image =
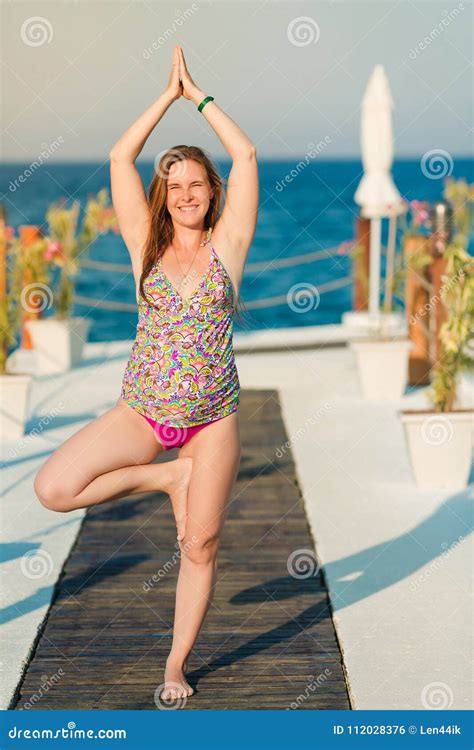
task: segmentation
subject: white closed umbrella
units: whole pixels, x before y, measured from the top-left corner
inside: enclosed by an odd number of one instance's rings
[[[392,179],[390,172],[393,160],[393,150],[392,115],[393,103],[387,77],[382,65],[376,65],[369,79],[361,106],[361,145],[364,174],[354,196],[355,202],[361,206],[361,215],[371,219],[370,236],[369,308],[369,317],[374,323],[378,323],[379,317],[381,236],[381,219],[391,214],[404,212],[403,201]]]

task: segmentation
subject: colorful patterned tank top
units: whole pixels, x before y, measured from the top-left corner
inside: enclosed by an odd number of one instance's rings
[[[140,413],[157,421],[179,427],[189,427],[226,416],[237,410],[240,402],[240,384],[233,351],[233,314],[235,301],[233,283],[212,244],[208,268],[199,285],[188,299],[183,299],[171,283],[163,270],[161,259],[153,266],[144,283],[147,298],[152,300],[153,306],[140,295],[138,302],[138,320],[136,336],[124,374],[120,397]]]

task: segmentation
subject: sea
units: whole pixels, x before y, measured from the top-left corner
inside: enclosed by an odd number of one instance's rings
[[[299,284],[316,287],[351,274],[351,257],[343,248],[355,237],[355,224],[359,209],[353,198],[362,175],[361,160],[314,160],[302,168],[293,160],[266,160],[259,157],[260,203],[256,232],[247,259],[247,266],[241,286],[241,299],[247,308],[244,317],[237,316],[234,325],[235,332],[340,323],[342,314],[352,309],[352,284],[321,293],[318,303],[301,308],[285,301],[287,292]],[[51,163],[32,170],[31,164],[9,163],[3,165],[0,179],[1,201],[5,207],[7,224],[16,228],[23,224],[35,224],[45,227],[46,210],[51,203],[61,198],[79,200],[84,207],[88,195],[106,187],[110,190],[109,163],[105,162]],[[395,160],[391,174],[401,195],[408,201],[416,200],[433,202],[442,198],[445,175],[442,170],[430,175],[420,159]],[[130,266],[130,273],[82,268],[75,280],[77,295],[100,300],[135,303],[134,281]],[[75,303],[73,314],[92,318],[89,341],[109,341],[135,338],[137,311],[117,311]],[[107,262],[129,264],[128,252],[121,236],[111,233],[98,238],[89,250],[88,258]],[[474,159],[457,158],[445,166],[452,178],[473,181]],[[272,262],[327,249],[330,253],[321,260],[279,267]],[[147,189],[153,173],[153,162],[138,161],[136,165]],[[225,184],[231,165],[229,161],[214,159]],[[278,302],[252,308],[252,302],[278,297]],[[341,247],[341,251],[333,257],[332,249]],[[252,263],[263,263],[264,267],[252,268]],[[386,241],[386,226],[382,240]],[[404,300],[397,300],[401,308]]]

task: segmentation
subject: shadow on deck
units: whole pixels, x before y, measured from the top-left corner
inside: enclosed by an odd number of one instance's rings
[[[188,663],[188,680],[197,692],[181,705],[187,709],[350,709],[339,650],[322,575],[311,575],[294,559],[293,568],[287,561],[297,549],[305,559],[312,545],[290,449],[283,450],[287,440],[276,391],[241,391],[242,461],[221,541],[216,594]],[[155,709],[154,693],[163,680],[163,666],[171,645],[175,587],[179,564],[174,522],[167,495],[146,493],[90,508],[58,583],[54,599],[12,708],[18,709]],[[170,451],[165,460],[173,460],[177,451]]]

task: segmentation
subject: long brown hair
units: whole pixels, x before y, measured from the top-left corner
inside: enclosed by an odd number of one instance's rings
[[[166,151],[155,166],[155,171],[148,190],[148,202],[150,209],[151,219],[143,256],[142,270],[139,283],[139,294],[151,304],[153,303],[146,297],[144,282],[153,267],[163,255],[165,250],[174,239],[174,228],[171,216],[167,208],[167,182],[171,166],[177,162],[191,159],[203,166],[206,171],[213,195],[208,210],[204,219],[204,227],[206,231],[214,227],[221,213],[221,205],[224,194],[223,181],[217,169],[205,151],[198,146],[177,145]],[[239,295],[235,306],[245,309]]]

